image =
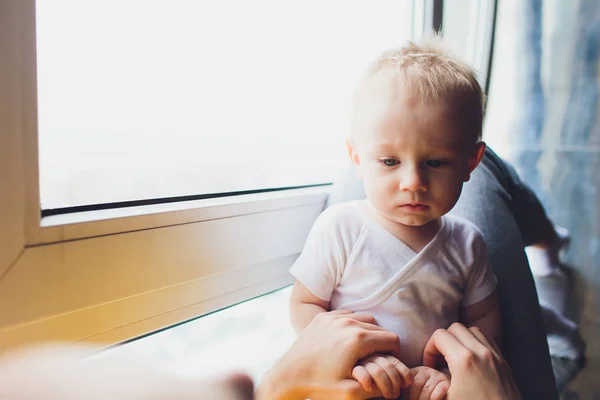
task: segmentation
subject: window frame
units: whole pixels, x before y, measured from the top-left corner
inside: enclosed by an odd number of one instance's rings
[[[91,341],[110,345],[212,312],[291,284],[288,269],[301,250],[312,224],[324,207],[328,191],[326,186],[173,203],[76,213],[42,218],[40,207],[37,126],[37,86],[35,0],[10,0],[0,2],[0,54],[4,63],[0,67],[0,218],[3,226],[0,236],[0,352],[22,344],[46,340]],[[411,0],[413,12],[413,31],[417,37],[429,29],[433,0]]]
[[[497,4],[497,0],[478,0],[469,4],[469,7],[465,11],[469,14],[469,18],[466,37],[457,38],[453,38],[453,42],[459,39],[464,43],[465,54],[461,57],[471,65],[478,74],[478,78],[481,85],[487,93],[491,64],[491,59],[493,47]],[[441,8],[455,6],[454,2],[444,2]],[[443,35],[448,33],[442,23],[441,27]],[[443,11],[440,16],[441,21],[448,11]]]
[[[470,29],[472,40],[469,40],[469,55],[468,59],[476,70],[479,71],[480,81],[487,94],[489,86],[489,78],[491,66],[491,60],[493,49],[495,26],[497,4],[498,0],[482,0],[477,2],[476,17],[471,22],[472,25]]]

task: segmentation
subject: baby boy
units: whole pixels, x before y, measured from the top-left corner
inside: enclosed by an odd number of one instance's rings
[[[447,214],[457,202],[464,184],[483,156],[486,147],[481,138],[485,96],[472,69],[446,52],[439,39],[432,38],[419,45],[411,43],[399,49],[384,53],[371,65],[359,84],[354,101],[351,130],[347,144],[349,154],[364,185],[367,199],[333,206],[322,213],[314,224],[303,251],[290,271],[296,280],[291,299],[291,318],[296,331],[302,330],[317,313],[338,309],[347,309],[374,315],[378,325],[399,335],[401,352],[399,359],[389,355],[375,355],[364,360],[353,369],[352,375],[369,392],[375,384],[387,398],[395,398],[421,374],[440,387],[433,390],[430,398],[443,398],[448,387],[446,375],[422,366],[424,346],[435,330],[459,321],[466,325],[479,327],[490,340],[499,341],[500,315],[496,291],[496,280],[489,265],[485,242],[479,230],[470,222]]]

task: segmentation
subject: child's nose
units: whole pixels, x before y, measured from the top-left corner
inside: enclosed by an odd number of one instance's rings
[[[406,168],[403,172],[401,177],[399,186],[401,191],[405,191],[420,192],[428,190],[428,186],[426,178],[421,171],[417,168]]]

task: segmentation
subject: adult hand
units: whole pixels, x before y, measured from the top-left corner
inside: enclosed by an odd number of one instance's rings
[[[263,378],[263,380],[256,393],[257,399],[301,399],[310,398],[314,400],[327,399],[362,399],[376,396],[375,390],[370,393],[366,392],[357,381],[350,379],[353,368],[360,359],[377,352],[386,353],[399,356],[400,344],[397,336],[377,326],[372,316],[365,314],[354,314],[350,311],[339,310],[317,315],[300,334],[296,341],[288,351]]]
[[[454,323],[448,330],[440,329],[435,332],[426,344],[424,352],[424,365],[430,367],[435,367],[443,356],[448,366],[451,376],[450,386],[446,400],[478,399],[493,400],[520,400],[521,398],[512,374],[498,347],[487,339],[480,329],[475,327],[468,328],[459,323]]]
[[[220,380],[190,380],[168,375],[164,372],[131,360],[120,360],[109,358],[85,359],[100,348],[72,344],[39,348],[34,348],[0,357],[0,398],[38,398],[55,399],[112,398],[131,399],[154,398],[158,399],[179,398],[226,400],[250,400],[252,396],[252,382],[246,375],[232,375]],[[363,314],[353,314],[348,311],[335,311],[317,316],[304,330],[290,349],[263,378],[263,382],[255,394],[258,399],[278,400],[327,399],[363,399],[380,395],[377,391],[367,393],[356,380],[350,379],[351,372],[358,360],[377,352],[399,355],[399,342],[397,336],[377,326],[373,317]]]
[[[221,379],[203,379],[185,378],[171,375],[138,360],[118,357],[86,358],[102,349],[96,347],[77,344],[55,344],[39,347],[30,347],[0,356],[0,399],[37,399],[60,400],[97,399],[125,399],[130,400],[153,399],[199,399],[222,400],[251,400],[253,396],[253,383],[248,376],[240,374],[231,374]]]

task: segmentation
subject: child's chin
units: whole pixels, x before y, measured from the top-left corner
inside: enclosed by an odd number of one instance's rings
[[[418,227],[424,226],[425,225],[430,222],[431,222],[431,219],[427,218],[411,217],[402,217],[397,219],[397,222],[407,226]]]

